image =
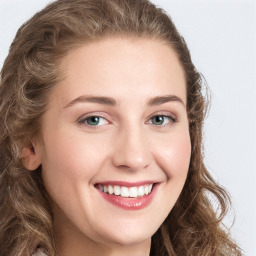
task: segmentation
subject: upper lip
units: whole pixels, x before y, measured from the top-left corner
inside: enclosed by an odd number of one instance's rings
[[[100,184],[101,185],[105,185],[120,186],[131,187],[135,187],[144,185],[148,185],[158,183],[158,182],[151,180],[147,180],[143,181],[132,182],[126,181],[109,181],[97,182],[95,185],[95,186]]]

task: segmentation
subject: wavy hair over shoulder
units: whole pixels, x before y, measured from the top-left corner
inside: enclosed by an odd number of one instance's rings
[[[51,256],[56,256],[57,252],[54,242],[53,217],[48,197],[43,185],[40,168],[33,172],[26,170],[23,166],[21,160],[22,148],[30,144],[31,139],[40,132],[40,118],[46,110],[47,104],[47,99],[52,87],[61,79],[60,62],[69,50],[88,42],[110,36],[132,36],[165,41],[175,51],[184,70],[186,78],[187,96],[187,110],[192,148],[192,152],[188,175],[184,188],[174,207],[162,225],[152,237],[151,255],[187,256],[214,256],[241,255],[239,248],[230,238],[227,230],[223,228],[221,222],[227,211],[230,201],[227,192],[215,182],[203,164],[202,129],[206,107],[206,100],[202,93],[203,89],[203,79],[193,64],[186,43],[176,29],[170,17],[162,10],[146,0],[59,0],[52,3],[36,14],[19,29],[1,71],[0,92],[0,256],[31,256],[37,245],[42,245]],[[219,213],[217,214],[209,199],[209,194],[215,198],[219,205]]]

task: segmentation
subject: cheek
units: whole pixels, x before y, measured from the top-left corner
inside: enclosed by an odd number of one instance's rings
[[[191,146],[189,133],[185,130],[180,132],[175,132],[175,134],[169,134],[162,142],[155,150],[155,159],[158,165],[164,173],[166,177],[165,182],[159,188],[160,191],[158,200],[160,204],[156,205],[155,212],[159,214],[159,210],[161,207],[161,215],[163,221],[166,218],[174,206],[177,201],[184,186],[187,176],[190,161],[191,151]]]
[[[60,132],[54,139],[48,138],[45,142],[45,153],[43,161],[45,164],[46,169],[50,169],[55,168],[54,172],[60,171],[64,175],[69,175],[74,176],[74,174],[78,174],[82,171],[83,175],[88,173],[89,175],[93,173],[94,168],[90,168],[100,161],[100,156],[102,156],[102,147],[99,145],[97,145],[97,140],[88,140],[88,137],[84,136],[79,136],[66,135],[69,133],[65,133],[63,137]]]
[[[191,151],[191,146],[190,137],[188,132],[182,132],[184,133],[179,133],[174,136],[170,138],[165,140],[161,147],[158,147],[158,152],[157,156],[159,160],[159,165],[165,172],[168,178],[178,178],[185,179],[188,171],[190,161]]]
[[[63,134],[60,130],[57,134],[56,132],[53,137],[49,137],[45,139],[45,152],[42,163],[42,176],[46,188],[54,198],[58,195],[66,195],[66,196],[74,194],[84,184],[88,184],[93,177],[97,174],[103,161],[104,156],[102,151],[103,149],[98,144],[97,140],[91,141],[84,136],[68,135],[69,133]]]

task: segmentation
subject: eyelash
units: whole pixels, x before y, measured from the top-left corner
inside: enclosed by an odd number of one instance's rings
[[[157,114],[159,115],[155,115],[149,118],[149,121],[145,122],[148,124],[156,126],[158,128],[164,127],[170,125],[170,123],[174,123],[177,122],[177,118],[171,115]],[[105,125],[105,123],[100,125],[97,124],[95,125],[88,124],[88,121],[90,118],[94,118],[105,119],[105,120],[108,124],[108,122],[106,118],[99,115],[92,115],[90,116],[82,117],[82,118],[78,120],[78,122],[79,124],[88,126],[88,127],[96,129],[104,125]],[[158,117],[160,117],[166,119],[168,119],[168,123],[164,124],[157,125],[152,123],[152,119]],[[151,124],[150,122],[151,120]]]

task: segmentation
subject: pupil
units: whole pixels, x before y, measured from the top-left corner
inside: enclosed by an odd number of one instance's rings
[[[153,119],[153,123],[160,125],[163,124],[164,120],[164,117],[162,116],[155,116]]]
[[[88,124],[93,125],[97,125],[99,122],[99,117],[93,116],[94,117],[90,117],[88,120]]]

